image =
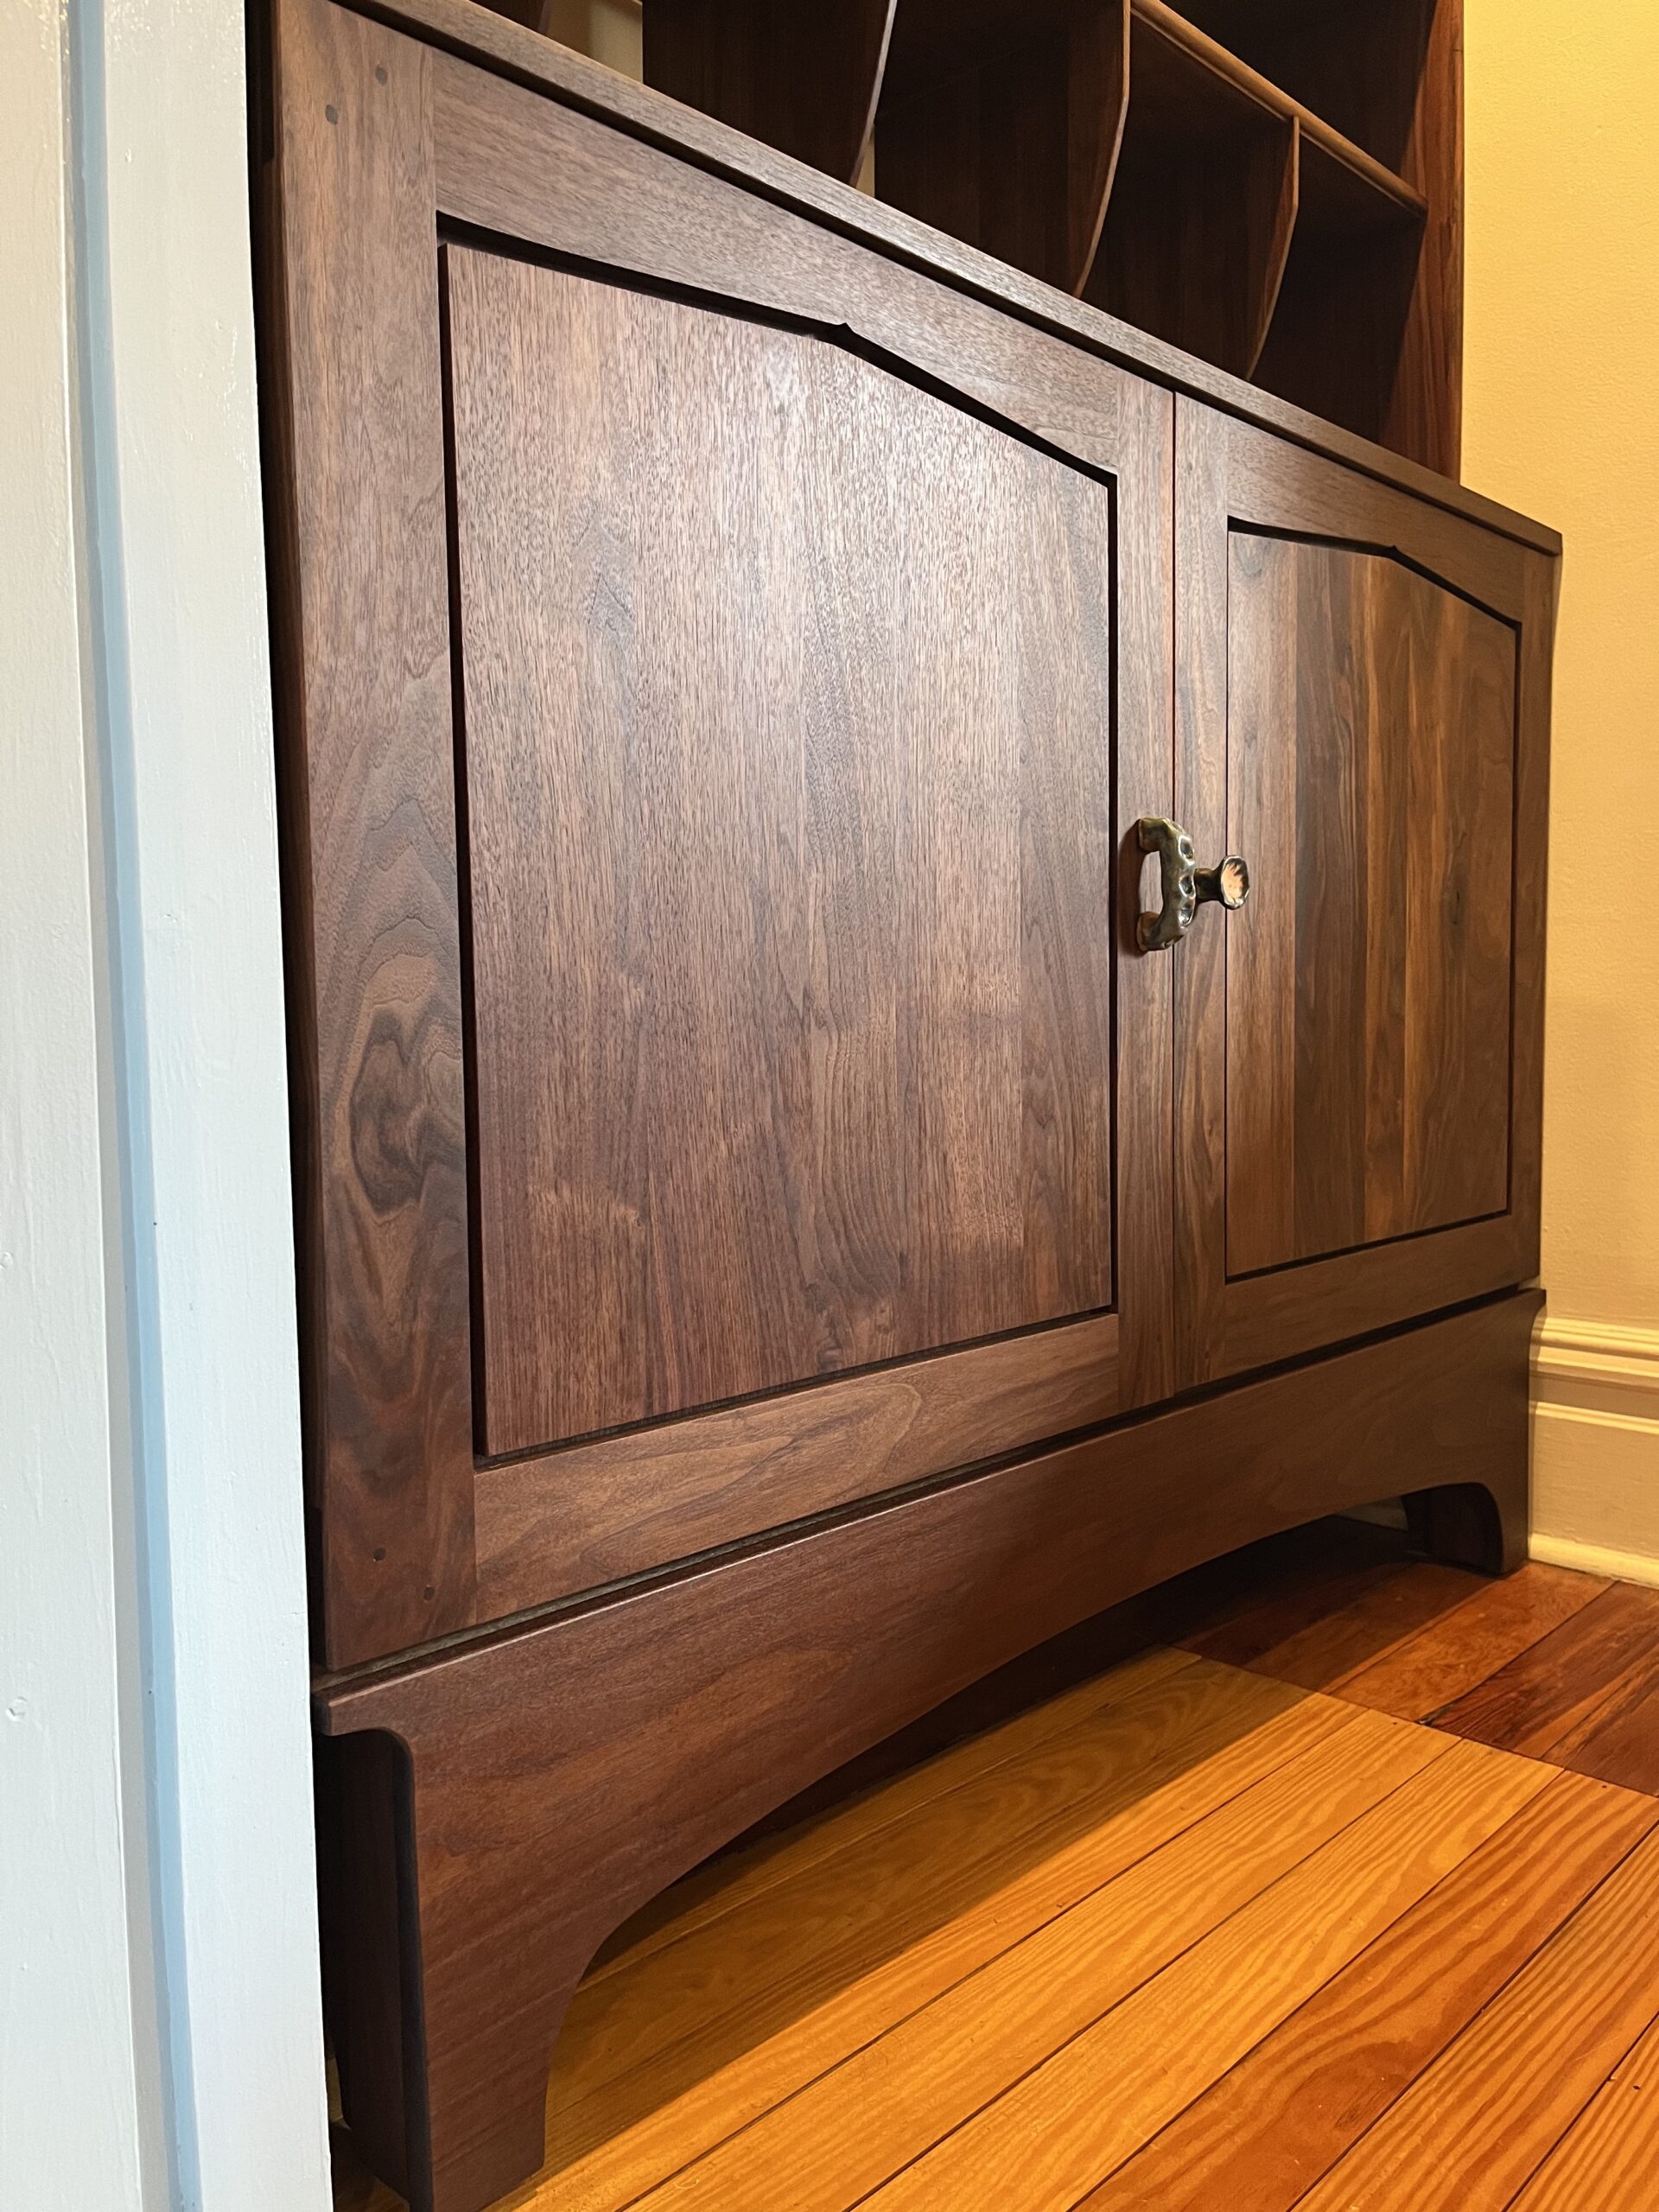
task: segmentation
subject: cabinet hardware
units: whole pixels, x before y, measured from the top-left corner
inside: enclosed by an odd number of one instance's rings
[[[1198,868],[1192,838],[1179,824],[1166,817],[1141,817],[1137,833],[1141,852],[1157,854],[1160,865],[1161,903],[1160,912],[1141,913],[1137,926],[1137,941],[1142,951],[1172,948],[1186,934],[1199,905],[1214,901],[1230,911],[1241,907],[1249,894],[1250,879],[1246,861],[1237,855],[1226,855],[1215,868]]]

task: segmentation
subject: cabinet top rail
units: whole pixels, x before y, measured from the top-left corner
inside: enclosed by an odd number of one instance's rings
[[[344,4],[678,155],[983,298],[1173,391],[1195,397],[1541,551],[1558,556],[1562,545],[1558,531],[1201,360],[720,123],[470,0],[344,0]]]

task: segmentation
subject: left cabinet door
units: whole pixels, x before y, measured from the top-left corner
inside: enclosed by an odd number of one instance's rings
[[[1098,1422],[1168,1389],[1169,977],[1131,955],[1135,881],[1121,825],[1168,801],[1169,402],[1110,368],[666,155],[318,0],[283,0],[272,298],[291,584],[288,784],[301,1090],[306,1096],[312,1427],[327,1657],[341,1665],[657,1567]]]

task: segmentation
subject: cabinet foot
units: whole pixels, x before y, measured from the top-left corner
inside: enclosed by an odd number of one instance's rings
[[[1449,1486],[1408,1495],[1404,1501],[1412,1541],[1416,1548],[1432,1560],[1497,1576],[1510,1575],[1525,1563],[1529,1554],[1530,1507],[1529,1468],[1523,1456],[1508,1480]]]
[[[1427,1488],[1403,1498],[1414,1545],[1428,1558],[1497,1576],[1512,1574],[1529,1557],[1531,1502],[1529,1395],[1531,1319],[1540,1301],[1535,1294],[1523,1294],[1495,1310],[1516,1316],[1506,1351],[1481,1382],[1490,1401],[1495,1431],[1478,1469],[1478,1479]]]

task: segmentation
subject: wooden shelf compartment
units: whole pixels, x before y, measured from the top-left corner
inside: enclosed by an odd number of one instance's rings
[[[1069,292],[1080,291],[1094,257],[1118,154],[1128,87],[1128,0],[1039,0],[1035,5],[988,0],[899,0],[877,128],[874,182],[877,196]]]
[[[1344,168],[1349,170],[1378,198],[1393,203],[1403,213],[1421,219],[1427,205],[1421,192],[1403,175],[1336,127],[1327,116],[1307,106],[1279,83],[1261,73],[1238,53],[1210,35],[1200,25],[1160,0],[1130,0],[1135,23],[1160,35],[1165,41],[1260,105],[1297,121],[1303,137]]]
[[[1283,104],[1198,50],[1178,19],[1147,13],[1137,3],[1131,17],[1128,115],[1098,251],[1084,292],[1090,302],[1241,376],[1251,373],[1266,339],[1289,252],[1299,200],[1299,124]]]
[[[1358,261],[1298,250],[1288,273],[1282,325],[1265,355],[1259,379],[1269,388],[1331,414],[1322,393],[1338,401],[1336,420],[1454,478],[1460,457],[1463,285],[1463,0],[1181,0],[1193,27],[1284,90],[1305,118],[1316,114],[1344,146],[1359,149],[1405,186],[1424,213],[1416,247],[1403,231],[1364,232]],[[1296,351],[1352,309],[1344,359],[1316,376],[1317,352],[1299,364]],[[1364,375],[1356,349],[1363,342],[1387,352],[1388,389]],[[1330,286],[1323,320],[1319,311],[1321,267]]]
[[[1455,48],[1460,28],[1456,0],[1181,0],[1183,11],[1193,25],[1429,197],[1432,181],[1421,168],[1423,114],[1440,96],[1450,42]]]
[[[1391,443],[1397,434],[1400,384],[1425,232],[1423,213],[1373,188],[1369,180],[1304,135],[1301,146],[1300,204],[1296,226],[1274,317],[1253,375],[1262,387],[1373,440]]]
[[[775,0],[647,0],[643,10],[642,57],[644,81],[849,183],[856,181],[864,165],[876,114],[897,0],[816,0],[808,7],[783,6]]]
[[[1302,406],[1453,476],[1459,454],[1462,307],[1460,0],[1182,0],[1182,13],[1160,0],[830,0],[798,10],[766,0],[646,0],[634,12],[646,81],[982,249]],[[502,10],[556,35],[579,7],[616,11],[628,0],[492,0]]]

